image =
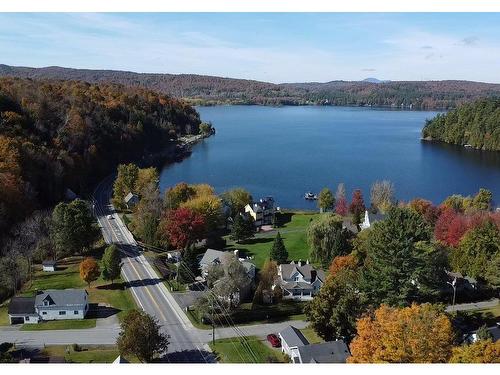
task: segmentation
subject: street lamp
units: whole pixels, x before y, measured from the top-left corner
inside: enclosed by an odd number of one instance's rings
[[[447,281],[447,284],[451,285],[453,289],[453,299],[452,306],[456,305],[455,304],[456,292],[456,284],[457,278],[455,277],[452,282]]]

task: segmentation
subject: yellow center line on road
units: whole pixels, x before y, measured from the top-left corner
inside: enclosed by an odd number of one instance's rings
[[[129,263],[132,267],[135,273],[138,278],[138,281],[144,286],[146,291],[149,295],[151,299],[151,300],[157,308],[164,321],[166,321],[166,318],[161,309],[155,300],[153,296],[141,278],[137,270],[133,264],[130,260],[130,257],[128,257],[129,261]],[[113,234],[116,239],[117,243],[119,243],[119,239],[118,238],[114,232],[112,225],[108,222],[106,218],[104,220],[108,225],[111,229],[112,237],[113,240]],[[144,311],[144,307],[140,301],[140,299],[136,293],[137,300],[143,309]],[[125,278],[126,277],[127,279],[127,277],[124,271]],[[126,281],[130,282],[130,279]],[[133,287],[130,288],[133,289]]]

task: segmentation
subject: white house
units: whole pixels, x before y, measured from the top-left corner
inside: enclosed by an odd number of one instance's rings
[[[55,320],[84,319],[89,307],[87,290],[82,289],[66,289],[62,290],[52,290],[40,291],[33,297],[13,297],[9,305],[8,312],[11,324],[32,323],[37,323],[40,321]]]
[[[369,213],[366,209],[363,222],[360,225],[361,230],[369,228],[376,222],[384,219],[385,215],[381,214],[377,214]]]
[[[259,200],[260,201],[245,205],[245,213],[247,213],[253,217],[256,227],[260,227],[264,225],[269,225],[273,224],[273,217],[275,213],[274,201],[273,197],[266,197]]]
[[[310,344],[299,329],[292,326],[289,326],[278,333],[281,343],[281,348],[282,352],[290,357],[291,362],[296,364],[309,363],[345,363],[350,354],[349,350],[346,344],[343,340],[339,340],[315,344]]]
[[[326,278],[324,271],[319,269],[317,270],[308,262],[304,263],[300,261],[296,263],[293,260],[291,263],[278,265],[278,285],[283,289],[283,299],[290,299],[304,301],[310,300],[318,293]]]
[[[130,192],[125,196],[124,201],[128,209],[130,209],[134,207],[139,201],[139,196],[131,192]]]
[[[47,260],[42,262],[42,268],[44,272],[52,272],[56,271],[56,261],[54,260]]]
[[[277,334],[281,342],[281,349],[284,354],[288,355],[293,363],[297,363],[299,356],[298,348],[309,344],[308,340],[304,336],[300,330],[292,326],[289,326]]]

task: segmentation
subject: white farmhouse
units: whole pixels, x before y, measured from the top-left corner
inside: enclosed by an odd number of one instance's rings
[[[27,323],[34,324],[40,321],[78,319],[83,319],[87,313],[89,308],[87,291],[83,289],[66,289],[62,290],[52,290],[40,291],[33,297],[13,297],[10,302],[8,312],[11,324],[18,324]]]
[[[324,271],[319,269],[317,270],[308,262],[304,263],[300,261],[296,263],[293,260],[291,263],[278,265],[278,282],[283,291],[283,299],[290,299],[304,301],[310,300],[318,293],[326,278]]]

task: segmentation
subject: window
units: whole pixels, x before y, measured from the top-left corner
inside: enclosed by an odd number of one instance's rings
[[[47,315],[47,313],[48,312],[44,311],[43,310],[42,315]]]
[[[43,304],[44,302],[44,306],[49,306],[49,301],[48,300],[44,300]]]
[[[66,311],[59,311],[59,315],[66,315]]]
[[[295,276],[294,281],[297,281],[295,282],[299,281],[299,276]]]
[[[25,316],[25,321],[29,321],[29,319],[30,321],[29,316]]]
[[[76,309],[74,312],[74,315],[78,315],[79,313],[78,309],[77,311]]]

